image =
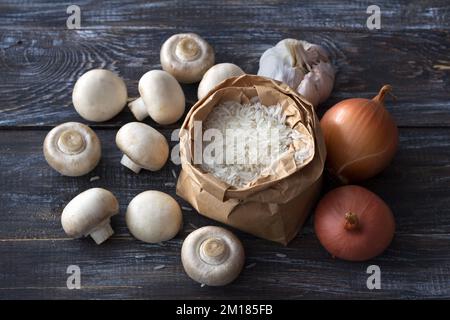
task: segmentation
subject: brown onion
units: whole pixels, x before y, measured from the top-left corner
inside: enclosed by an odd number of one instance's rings
[[[333,190],[324,196],[319,203],[315,211],[314,226],[316,234],[320,242],[332,256],[351,261],[364,261],[372,258],[382,253],[389,245],[394,235],[395,227],[395,221],[392,213],[390,209],[382,199],[372,192],[362,187],[352,185],[341,187]]]
[[[398,130],[396,124],[384,105],[384,96],[391,91],[391,86],[385,85],[381,89],[377,96],[372,99],[354,98],[341,101],[328,110],[320,121],[327,148],[327,166],[330,172],[335,175],[344,183],[360,181],[374,176],[383,170],[391,161],[397,149],[398,143]]]

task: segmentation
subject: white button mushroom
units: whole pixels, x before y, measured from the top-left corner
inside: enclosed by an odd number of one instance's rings
[[[183,266],[188,276],[197,282],[211,286],[220,286],[225,285],[235,280],[240,273],[243,267],[245,258],[243,246],[237,237],[229,231],[223,228],[211,226],[206,226],[193,231],[185,240],[182,246],[181,257]]]
[[[47,135],[44,141],[43,148],[44,155],[46,160],[51,167],[63,175],[70,176],[81,176],[93,170],[98,163],[101,157],[101,146],[100,141],[94,131],[87,126],[83,124],[75,122],[69,122],[60,125],[52,129]]]
[[[167,194],[159,191],[150,190],[140,193],[129,203],[126,214],[126,223],[132,235],[139,240],[149,243],[156,243],[169,240],[176,236],[182,225],[182,211],[176,200]]]
[[[156,171],[162,168],[168,159],[169,151],[169,147],[166,138],[156,130],[150,126],[139,122],[131,122],[121,127],[116,135],[116,143],[118,147],[124,154],[120,163],[138,174],[142,168],[152,171]]]
[[[128,104],[129,108],[136,118],[137,120],[141,121],[149,115],[155,121],[160,124],[170,124],[179,120],[183,114],[185,109],[185,97],[182,88],[174,77],[165,71],[159,70],[153,70],[144,74],[139,81],[139,92],[141,97]]]
[[[114,232],[110,225],[110,217],[119,212],[119,205],[117,199],[110,191],[100,188],[92,188],[81,193],[71,200],[64,209],[61,217],[61,221],[63,228],[67,235],[73,238],[77,238],[90,235],[94,239],[97,244],[100,244],[109,238]]]
[[[202,38],[198,35],[194,33],[175,34],[166,40],[161,49],[160,56],[161,64],[163,69],[171,74],[181,83],[194,83],[200,81],[205,72],[214,65],[215,57],[213,48]]]
[[[198,87],[197,95],[199,100],[206,96],[208,92],[220,83],[225,80],[229,78],[239,76],[245,74],[245,73],[241,68],[234,64],[230,63],[222,63],[215,65],[208,70],[204,75]]]
[[[87,120],[98,122],[109,120],[118,114],[123,109],[126,104],[127,98],[127,89],[123,80],[114,73],[108,70],[100,69],[93,69],[82,75],[77,81],[74,88],[72,96],[73,105],[80,116]]]

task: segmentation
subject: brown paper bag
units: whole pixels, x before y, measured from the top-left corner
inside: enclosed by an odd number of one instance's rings
[[[312,105],[300,95],[286,85],[271,79],[253,75],[244,75],[239,77],[225,80],[192,107],[183,124],[180,133],[180,153],[182,168],[177,184],[177,194],[186,200],[201,214],[259,237],[286,244],[295,237],[308,215],[320,191],[326,152],[319,121]],[[206,172],[198,165],[194,165],[191,158],[194,142],[194,121],[203,121],[217,104],[223,101],[234,100],[246,104],[254,96],[258,96],[262,104],[267,106],[280,103],[284,112],[287,116],[286,123],[294,129],[305,130],[314,138],[314,154],[301,167],[288,159],[280,161],[272,174],[260,178],[243,188],[234,187],[220,180],[211,174]]]

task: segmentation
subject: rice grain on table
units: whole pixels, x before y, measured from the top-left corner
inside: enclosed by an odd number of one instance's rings
[[[166,187],[174,187],[176,184],[173,182],[165,182],[164,185]]]
[[[198,227],[192,223],[189,223],[189,226],[195,230],[199,228]]]
[[[154,270],[157,271],[155,270],[160,270],[166,267],[164,266],[166,265],[160,265],[156,266],[152,269]]]

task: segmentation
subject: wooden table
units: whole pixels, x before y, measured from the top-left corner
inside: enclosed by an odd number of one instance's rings
[[[120,298],[143,299],[179,298],[202,299],[211,298],[260,299],[342,298],[450,298],[450,6],[446,0],[412,1],[376,1],[381,8],[381,30],[369,30],[366,25],[368,3],[352,1],[293,1],[257,0],[246,6],[247,1],[165,1],[76,1],[81,9],[81,30],[68,30],[66,24],[68,3],[57,4],[46,0],[18,2],[5,0],[0,3],[0,218],[0,299],[52,298]],[[236,231],[247,252],[246,268],[233,284],[220,288],[202,287],[185,276],[180,260],[180,250],[183,240],[194,228],[217,223],[188,210],[184,211],[184,229],[178,237],[161,245],[144,244],[131,237],[124,222],[125,207],[133,197],[144,190],[157,189],[175,196],[173,170],[178,173],[180,168],[170,163],[157,173],[145,172],[136,175],[119,164],[121,155],[114,142],[115,133],[120,126],[134,119],[127,108],[110,122],[89,124],[98,133],[103,145],[103,157],[97,168],[86,176],[74,178],[61,176],[47,165],[42,154],[43,138],[52,127],[67,121],[86,122],[77,115],[71,103],[71,94],[75,81],[87,70],[100,67],[115,71],[126,80],[130,96],[136,96],[139,77],[148,70],[160,68],[159,51],[161,44],[172,34],[191,31],[201,34],[215,47],[217,62],[234,62],[250,73],[257,72],[259,58],[264,50],[286,37],[298,38],[321,44],[329,50],[338,69],[335,87],[331,98],[318,109],[319,115],[336,102],[349,97],[372,97],[385,82],[393,85],[398,101],[386,104],[400,126],[400,148],[392,164],[382,174],[362,184],[378,194],[392,207],[397,223],[396,237],[388,250],[376,259],[362,263],[351,263],[333,259],[321,246],[314,233],[310,219],[295,240],[286,247]],[[106,187],[119,197],[121,214],[113,218],[114,236],[99,247],[90,239],[69,240],[60,226],[60,214],[66,203],[79,192],[92,187]],[[370,290],[366,287],[367,267],[374,264],[381,268],[381,290]],[[67,290],[68,265],[78,265],[81,269],[81,290]],[[189,108],[196,100],[196,85],[183,86]],[[146,120],[168,137],[181,123],[163,127]],[[183,206],[189,205],[177,197]]]

